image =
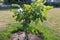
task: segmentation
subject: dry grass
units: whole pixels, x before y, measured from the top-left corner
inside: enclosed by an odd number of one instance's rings
[[[14,22],[16,22],[12,16],[12,12],[9,10],[0,10],[0,28],[4,26],[4,28],[6,24],[16,23]]]
[[[47,21],[46,21],[42,24],[45,25],[46,25],[53,30],[59,35],[60,33],[60,8],[54,8],[48,11],[48,13]]]
[[[11,23],[15,22],[15,21],[12,16],[12,12],[8,10],[5,10],[1,11],[0,9],[0,22]]]

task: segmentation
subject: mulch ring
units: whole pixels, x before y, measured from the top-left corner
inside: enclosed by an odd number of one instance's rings
[[[19,31],[14,33],[13,33],[10,38],[9,40],[42,40],[42,37],[31,33],[26,33],[23,31]]]

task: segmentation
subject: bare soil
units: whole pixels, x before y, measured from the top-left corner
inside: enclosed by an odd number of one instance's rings
[[[20,32],[13,33],[10,38],[9,40],[42,40],[42,37],[31,33],[24,33],[26,32],[18,31]]]

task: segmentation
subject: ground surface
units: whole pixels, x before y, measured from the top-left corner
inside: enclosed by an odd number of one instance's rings
[[[12,16],[12,12],[9,10],[0,10],[0,28],[2,28],[6,26],[8,24],[16,22],[15,21]]]
[[[42,40],[42,37],[40,35],[38,38],[38,35],[34,35],[30,33],[29,34],[25,34],[25,32],[18,31],[20,32],[17,32],[11,35],[11,36],[10,40],[28,40],[26,39],[31,40]],[[28,37],[27,38],[27,36],[28,36]]]
[[[56,32],[58,33],[56,34],[60,34],[60,8],[56,8],[49,10],[48,13],[47,21],[42,24],[46,25],[52,29]]]
[[[47,25],[48,27],[52,29],[58,34],[60,34],[60,8],[54,8],[48,11],[48,13],[47,22],[46,20],[43,24],[43,25]],[[6,27],[6,24],[14,23],[15,21],[12,16],[12,12],[9,10],[0,10],[0,29]]]

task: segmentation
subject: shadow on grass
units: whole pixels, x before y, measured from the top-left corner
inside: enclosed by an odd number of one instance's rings
[[[16,9],[20,9],[17,7],[13,7],[15,6],[11,7],[13,6],[9,7],[0,7],[0,10],[7,10]]]

